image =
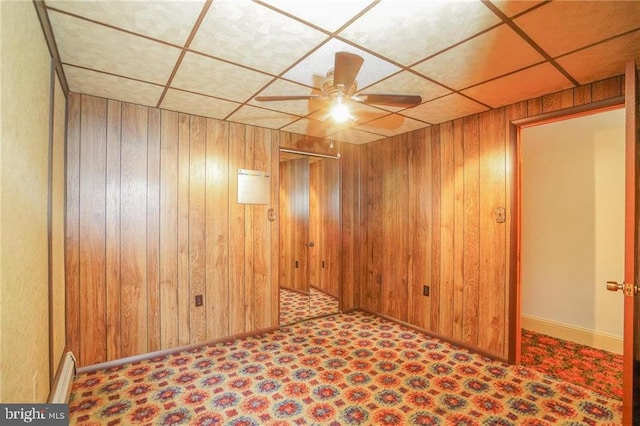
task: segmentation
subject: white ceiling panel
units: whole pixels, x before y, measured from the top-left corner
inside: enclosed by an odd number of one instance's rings
[[[551,56],[555,57],[612,37],[617,36],[640,27],[640,1],[553,1],[515,19],[515,23],[522,29]]]
[[[515,1],[511,0],[490,0],[493,4],[497,6],[504,14],[511,18],[515,16],[541,4],[544,0],[536,0],[532,1],[526,0],[519,0]]]
[[[362,130],[387,136],[391,136],[416,130],[425,127],[425,123],[414,119],[397,114],[391,114],[356,127],[357,130]]]
[[[610,76],[624,74],[625,66],[627,62],[634,60],[636,64],[640,64],[640,29],[624,36],[615,38],[608,41],[573,53],[559,58],[556,61],[582,84],[585,84],[592,81],[604,79]],[[586,68],[584,64],[590,64]]]
[[[222,0],[213,2],[190,47],[191,49],[274,74],[279,74],[291,65],[303,55],[326,39],[326,35],[308,26],[256,3],[245,0]]]
[[[51,7],[87,18],[98,22],[177,45],[183,47],[204,5],[204,1],[200,0],[178,1],[69,1],[47,0],[46,4]]]
[[[284,75],[285,78],[310,86],[318,88],[328,70],[334,68],[335,57],[335,53],[342,51],[353,53],[362,56],[364,61],[356,80],[361,87],[367,86],[388,76],[400,70],[397,66],[376,57],[352,46],[335,39],[333,39],[325,44]]]
[[[317,137],[339,134],[344,142],[365,143],[498,107],[623,74],[624,63],[634,59],[640,64],[640,1],[388,0],[197,0],[95,1],[47,0],[35,9],[48,15],[43,20],[44,33],[55,46],[54,52],[70,91],[119,100],[162,108]],[[349,103],[354,119],[338,127],[329,120],[321,121],[341,89],[334,86],[327,99],[257,102],[255,96],[305,96],[319,93],[320,85],[339,50],[361,55],[364,63],[355,78],[361,94],[421,95],[422,104],[411,107]]]
[[[389,94],[412,95],[420,95],[423,102],[439,97],[443,96],[451,92],[451,90],[423,78],[411,72],[403,71],[392,76],[380,82],[366,88],[361,91],[364,94]],[[382,105],[379,107],[392,111],[396,111],[404,108],[393,107]]]
[[[325,137],[335,131],[327,122],[306,118],[302,118],[282,128],[281,130],[289,132],[307,135],[315,137]]]
[[[495,80],[490,81],[463,91],[464,94],[469,96],[493,107],[500,105],[506,105],[543,95],[548,88],[552,87],[554,92],[566,89],[572,87],[571,82],[550,64],[545,63],[503,77]]]
[[[50,12],[49,17],[52,23],[59,51],[64,63],[96,70],[158,84],[166,84],[178,58],[181,50],[162,43],[139,37],[124,32],[76,18],[68,15],[56,12]]]
[[[188,52],[185,56],[172,82],[172,87],[235,101],[242,102],[247,100],[271,80],[271,76],[194,53]]]
[[[477,33],[499,23],[499,18],[480,2],[464,1],[424,1],[398,0],[379,3],[338,35],[381,54],[405,66],[413,64]]]
[[[354,129],[345,129],[328,136],[329,138],[335,141],[346,142],[354,144],[364,144],[378,140],[382,139],[386,136]]]
[[[203,95],[195,94],[174,89],[169,89],[164,98],[160,107],[164,109],[192,114],[207,117],[219,119],[224,119],[240,105],[237,103],[209,97]]]
[[[228,117],[228,120],[236,122],[274,129],[280,129],[293,121],[298,119],[298,117],[292,115],[279,112],[246,105],[245,105]]]
[[[70,90],[77,93],[91,93],[92,95],[127,102],[156,107],[164,88],[162,85],[156,85],[106,74],[99,72],[71,66],[64,66],[64,72],[69,82]]]
[[[473,85],[526,67],[544,61],[543,56],[528,44],[522,38],[506,25],[502,25],[489,31],[462,44],[433,57],[413,67],[413,69],[430,78],[456,90],[460,90]]]
[[[472,100],[458,94],[454,93],[444,97],[428,102],[422,104],[416,107],[403,111],[403,115],[405,115],[419,120],[433,124],[437,124],[487,110],[488,108]]]
[[[336,31],[373,2],[372,0],[335,0],[313,1],[287,0],[262,0],[266,3],[298,18],[330,32]]]
[[[327,102],[315,99],[309,100],[270,101],[268,102],[257,101],[253,98],[248,104],[256,106],[292,114],[301,116],[305,116],[325,106]],[[278,79],[258,94],[261,96],[269,96],[288,95],[299,96],[318,95],[319,91],[308,87],[284,80]]]

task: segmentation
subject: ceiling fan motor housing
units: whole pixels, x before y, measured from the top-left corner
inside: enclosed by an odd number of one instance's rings
[[[357,83],[355,80],[347,87],[343,84],[334,84],[334,70],[332,67],[327,73],[320,86],[322,96],[327,99],[344,98],[349,98],[356,92],[357,88]]]

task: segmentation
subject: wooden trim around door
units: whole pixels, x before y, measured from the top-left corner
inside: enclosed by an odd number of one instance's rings
[[[509,143],[513,150],[514,154],[512,161],[511,178],[516,182],[513,194],[510,194],[514,203],[515,219],[512,223],[511,237],[515,242],[511,257],[510,291],[509,312],[510,317],[509,326],[509,337],[508,360],[509,364],[520,364],[521,332],[521,261],[521,251],[522,189],[521,129],[536,125],[540,125],[580,117],[623,107],[625,100],[624,95],[602,101],[528,117],[511,121],[509,127]]]

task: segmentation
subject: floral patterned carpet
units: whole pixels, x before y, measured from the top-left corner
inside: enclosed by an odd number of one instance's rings
[[[285,325],[315,317],[321,316],[332,313],[337,313],[339,309],[338,299],[312,286],[309,295],[282,288],[280,290],[280,324]]]
[[[79,375],[73,384],[70,406],[70,423],[85,425],[137,425],[450,425],[611,425],[620,423],[621,404],[584,388],[548,377],[530,368],[508,366],[366,313],[354,312],[300,322],[273,332]]]
[[[613,398],[622,399],[622,355],[616,354],[584,345],[523,329],[522,334],[522,343],[521,364],[528,366],[564,381],[575,384]]]

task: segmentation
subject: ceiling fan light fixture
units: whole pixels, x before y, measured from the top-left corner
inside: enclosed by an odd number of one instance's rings
[[[329,114],[333,121],[337,123],[343,123],[349,120],[354,120],[354,118],[351,114],[347,105],[343,103],[341,99],[338,99],[331,107]]]

